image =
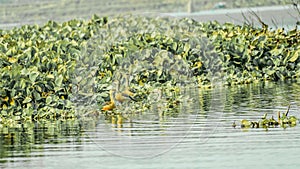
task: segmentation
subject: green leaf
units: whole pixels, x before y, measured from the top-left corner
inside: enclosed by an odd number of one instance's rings
[[[24,67],[21,71],[22,76],[23,75],[26,75],[30,72],[25,68]]]
[[[40,86],[36,85],[35,89],[37,90],[35,91],[42,92],[42,88]]]
[[[49,95],[46,99],[46,103],[47,105],[51,104],[52,100],[52,97],[50,96]]]
[[[60,75],[55,79],[55,83],[57,86],[61,86],[62,85],[63,77],[64,76]]]
[[[175,52],[177,50],[177,46],[178,48],[177,42],[175,42],[172,44],[172,48]]]
[[[191,49],[191,47],[189,43],[186,43],[184,46],[184,51],[187,52]]]
[[[35,92],[34,90],[33,95],[35,99],[36,100],[40,100],[41,98],[40,94],[36,91]]]
[[[294,62],[298,59],[299,55],[299,51],[300,51],[299,49],[295,51],[291,54],[291,58],[289,60],[290,62]]]
[[[21,79],[19,85],[21,89],[25,89],[26,87],[26,83],[25,79]]]
[[[279,48],[275,48],[272,50],[270,52],[272,56],[276,56],[280,55],[283,51],[284,49],[283,45],[278,49]]]
[[[23,103],[28,103],[32,101],[32,98],[28,97],[26,97],[23,101]]]
[[[66,100],[65,108],[66,107],[67,108],[71,108],[72,106],[72,102],[68,100]]]
[[[35,82],[37,77],[39,76],[39,72],[31,72],[29,75],[29,79],[33,82]]]
[[[162,69],[158,69],[157,73],[157,77],[160,77],[162,75],[163,71]]]

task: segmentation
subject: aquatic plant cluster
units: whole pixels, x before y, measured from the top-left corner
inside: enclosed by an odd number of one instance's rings
[[[72,20],[61,24],[51,21],[42,26],[34,25],[25,25],[19,28],[15,28],[11,30],[1,30],[0,33],[0,89],[0,111],[0,122],[7,123],[22,119],[35,120],[35,119],[44,118],[66,117],[70,118],[74,117],[74,111],[72,111],[72,104],[69,97],[72,89],[70,73],[75,66],[77,58],[80,53],[81,48],[87,40],[91,38],[98,28],[107,22],[106,18],[94,17],[88,21]]]
[[[272,116],[269,118],[267,118],[267,113],[266,113],[262,116],[261,120],[257,121],[252,121],[245,119],[241,120],[240,125],[241,128],[269,128],[280,127],[285,128],[289,126],[292,127],[296,126],[297,123],[299,123],[299,119],[297,117],[288,115],[290,107],[290,104],[286,112],[281,114],[279,111],[277,114],[277,120]],[[232,125],[235,128],[237,125],[234,121]]]
[[[95,44],[100,45],[103,49],[100,53],[94,52],[92,56],[98,57],[97,83],[96,90],[98,94],[96,100],[100,105],[109,99],[109,92],[107,88],[111,83],[119,64],[125,59],[138,52],[138,56],[146,55],[140,61],[151,58],[155,62],[152,53],[156,56],[168,55],[183,63],[178,65],[188,65],[190,73],[187,77],[192,79],[200,87],[213,85],[213,79],[217,78],[226,85],[249,83],[264,80],[270,80],[275,81],[295,78],[299,76],[300,31],[296,28],[292,30],[285,30],[281,29],[271,30],[265,24],[260,28],[254,28],[248,25],[220,24],[216,22],[201,23],[190,19],[158,18],[131,16],[125,16],[109,18],[94,16],[89,20],[73,20],[62,23],[51,21],[42,26],[34,25],[27,25],[9,30],[0,30],[0,37],[0,121],[33,120],[44,119],[75,118],[74,106],[71,100],[74,94],[74,81],[72,81],[76,67],[86,62],[82,56],[85,47],[101,37]],[[171,72],[161,69],[150,71],[139,71],[131,82],[139,89],[147,86],[172,83]],[[135,60],[129,60],[131,65]],[[81,79],[85,78],[83,73]],[[159,64],[160,60],[155,63]]]

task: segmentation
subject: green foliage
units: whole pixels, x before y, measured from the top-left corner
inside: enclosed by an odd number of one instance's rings
[[[281,28],[273,31],[271,31],[265,26],[261,28],[253,28],[246,25],[242,26],[236,26],[229,23],[222,25],[212,23],[206,28],[212,30],[209,37],[213,40],[217,50],[221,55],[226,73],[225,78],[228,84],[235,84],[248,83],[263,80],[271,80],[273,81],[289,79],[299,77],[299,46],[300,42],[299,38],[300,32],[296,28],[292,30],[286,31]]]
[[[138,90],[143,86],[157,84],[175,84],[174,74],[165,67],[170,67],[177,62],[185,66],[176,68],[177,72],[182,69],[187,69],[186,80],[194,79],[201,87],[213,84],[215,78],[228,85],[247,83],[264,80],[277,81],[299,77],[300,32],[296,29],[287,31],[280,29],[272,31],[265,26],[261,28],[254,28],[247,25],[239,26],[228,23],[222,25],[216,22],[200,23],[190,19],[153,18],[126,16],[107,19],[95,16],[89,21],[73,20],[59,24],[51,20],[42,26],[32,25],[27,25],[9,30],[0,30],[0,119],[11,118],[15,120],[24,119],[54,119],[58,117],[65,118],[74,118],[74,106],[71,101],[72,91],[74,87],[73,74],[75,67],[92,61],[88,59],[97,58],[96,90],[99,94],[96,102],[100,104],[108,99],[108,86],[112,83],[112,79],[116,74],[116,70],[125,68],[121,64],[126,62],[130,65],[148,64],[153,63],[154,69],[149,70],[150,66],[135,72],[128,72],[135,76],[132,81]],[[87,46],[94,50],[87,50],[86,54],[90,55],[86,59],[82,55],[82,48]],[[85,80],[85,73],[80,78]],[[99,47],[99,52],[93,51]],[[94,46],[89,42],[96,42]],[[101,41],[96,40],[101,37]]]
[[[59,117],[70,118],[74,116],[70,102],[69,97],[71,93],[72,86],[70,74],[76,63],[76,60],[81,51],[81,45],[95,33],[99,27],[106,23],[106,18],[99,18],[95,16],[89,21],[72,20],[61,24],[51,21],[42,26],[32,25],[25,25],[20,28],[15,28],[11,30],[0,32],[0,66],[1,70],[0,76],[1,80],[0,87],[0,112],[0,118],[9,118],[14,117],[17,119],[28,119],[51,118]]]

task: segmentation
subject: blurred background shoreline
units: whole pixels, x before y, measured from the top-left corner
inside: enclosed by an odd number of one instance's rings
[[[293,9],[292,1],[284,0],[275,1],[269,0],[263,0],[259,1],[255,0],[251,1],[239,0],[228,0],[220,1],[214,0],[210,1],[204,0],[164,0],[160,1],[156,0],[151,1],[137,0],[116,0],[112,1],[106,0],[85,0],[87,1],[79,0],[44,0],[40,1],[30,0],[0,0],[0,29],[10,29],[13,27],[19,27],[26,24],[43,24],[50,20],[61,22],[73,19],[88,19],[94,14],[101,16],[113,16],[123,14],[127,14],[151,16],[166,16],[182,18],[185,17],[192,18],[198,21],[203,22],[211,21],[215,20],[222,23],[229,22],[236,24],[241,24],[245,23],[245,17],[255,24],[259,24],[250,12],[251,11],[255,12],[266,23],[272,27],[285,27],[289,28],[294,26],[298,18],[297,11]]]

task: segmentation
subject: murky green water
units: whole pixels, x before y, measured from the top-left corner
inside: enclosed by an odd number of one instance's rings
[[[200,92],[199,103],[199,110],[192,113],[182,112],[176,117],[165,117],[159,116],[159,109],[151,114],[138,114],[130,116],[107,116],[101,115],[95,120],[85,120],[62,122],[48,122],[32,124],[24,124],[15,129],[2,127],[0,137],[0,168],[123,168],[273,168],[299,168],[300,140],[300,125],[293,127],[282,128],[256,129],[243,129],[239,127],[233,128],[231,124],[234,120],[238,121],[242,119],[259,120],[263,114],[276,115],[278,111],[286,112],[287,104],[291,104],[290,114],[300,118],[299,104],[300,100],[300,83],[261,83],[227,88],[219,90]]]

